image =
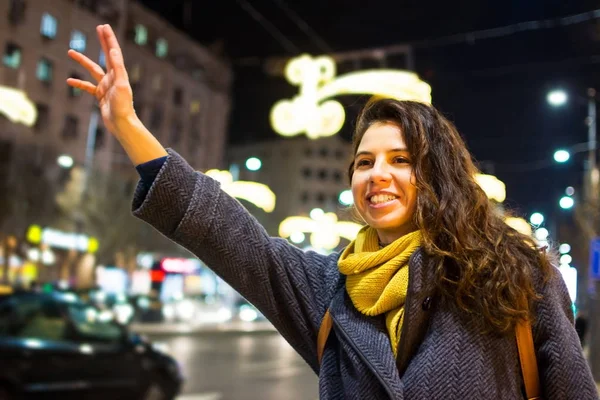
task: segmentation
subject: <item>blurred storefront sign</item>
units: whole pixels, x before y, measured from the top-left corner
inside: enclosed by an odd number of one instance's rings
[[[178,258],[165,258],[160,261],[160,267],[165,273],[186,274],[191,274],[199,271],[201,267],[200,261],[196,259]]]
[[[97,239],[84,234],[60,231],[61,230],[50,228],[43,228],[38,225],[31,225],[28,229],[26,237],[29,242],[33,244],[44,244],[54,248],[69,250],[74,250],[86,253],[96,253],[100,244]]]
[[[111,294],[127,293],[128,279],[126,271],[120,268],[100,266],[96,268],[96,284],[103,292]]]

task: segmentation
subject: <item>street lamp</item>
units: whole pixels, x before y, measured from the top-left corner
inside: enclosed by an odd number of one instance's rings
[[[559,204],[562,209],[571,209],[574,205],[574,200],[572,197],[568,196],[564,196],[559,200]]]
[[[74,163],[74,161],[72,157],[67,155],[62,155],[57,158],[57,162],[59,166],[63,168],[68,169],[72,167]]]
[[[246,160],[246,168],[251,171],[257,171],[261,168],[262,164],[261,160],[255,157],[251,157]]]
[[[562,254],[566,254],[570,252],[571,251],[571,247],[570,245],[566,243],[562,243],[559,247],[559,253]]]
[[[588,140],[586,144],[588,155],[588,162],[586,174],[586,180],[588,184],[586,196],[589,200],[593,200],[597,199],[600,176],[596,165],[597,159],[596,154],[597,150],[596,135],[597,137],[596,116],[596,90],[593,88],[588,88],[586,93],[588,114],[586,120],[588,127]],[[547,95],[547,99],[548,103],[555,107],[563,105],[568,101],[568,96],[565,91],[560,89],[551,91]],[[555,153],[555,160],[558,162],[566,162],[569,158],[567,150],[560,150]]]
[[[559,163],[563,163],[569,160],[570,158],[570,154],[567,150],[561,149],[554,152],[554,160]]]
[[[547,100],[550,105],[557,107],[566,104],[568,97],[566,92],[562,90],[553,90],[547,94]]]
[[[536,225],[540,225],[542,224],[544,220],[544,216],[540,213],[539,212],[535,212],[530,216],[530,220],[531,224]]]
[[[353,204],[354,203],[353,198],[353,196],[351,190],[347,189],[347,190],[342,191],[339,196],[339,202],[344,205],[349,206]]]

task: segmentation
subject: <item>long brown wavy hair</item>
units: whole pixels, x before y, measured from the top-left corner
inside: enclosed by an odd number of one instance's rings
[[[355,155],[366,130],[375,123],[386,122],[398,126],[409,151],[418,194],[414,222],[422,232],[424,250],[437,261],[435,274],[437,287],[450,304],[474,318],[483,320],[484,331],[503,334],[513,330],[518,319],[533,319],[531,312],[534,302],[540,299],[534,288],[534,276],[542,275],[547,279],[553,271],[551,256],[544,250],[538,249],[533,239],[516,231],[504,222],[504,216],[488,198],[475,179],[477,170],[470,153],[454,125],[432,106],[418,102],[389,99],[375,99],[368,102],[358,117],[353,139],[353,155]],[[354,171],[353,160],[348,169],[350,181]]]

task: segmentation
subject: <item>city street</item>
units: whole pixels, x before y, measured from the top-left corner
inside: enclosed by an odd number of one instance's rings
[[[264,333],[244,333],[226,332],[224,333],[196,334],[173,336],[149,336],[155,342],[168,345],[171,353],[181,364],[186,380],[180,399],[187,400],[226,400],[230,399],[261,400],[279,399],[294,400],[318,399],[317,377],[281,336],[274,332]]]

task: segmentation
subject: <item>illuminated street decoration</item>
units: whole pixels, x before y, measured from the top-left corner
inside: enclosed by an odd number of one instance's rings
[[[334,60],[329,56],[312,57],[305,54],[291,60],[285,67],[285,76],[290,83],[299,87],[299,94],[290,100],[280,100],[272,108],[270,118],[273,129],[283,136],[292,136],[304,133],[311,139],[335,135],[344,124],[345,114],[343,106],[335,100],[327,100],[336,96],[352,94],[368,94],[403,100],[412,100],[431,103],[431,86],[420,80],[416,74],[409,71],[381,69],[354,72],[335,78],[336,68]]]
[[[486,193],[487,197],[499,203],[501,203],[505,200],[506,196],[506,191],[505,184],[500,180],[496,177],[492,175],[480,174],[476,174],[475,178],[477,182],[484,191]]]
[[[260,183],[247,181],[234,181],[233,177],[229,171],[212,169],[204,173],[219,182],[223,191],[236,198],[245,200],[264,210],[265,212],[269,213],[273,211],[275,207],[276,199],[275,195],[268,186]]]
[[[22,90],[4,86],[0,86],[0,114],[5,115],[12,123],[21,123],[30,127],[34,125],[37,118],[37,110],[35,105],[26,95]]]
[[[525,219],[516,217],[509,217],[505,219],[505,222],[514,229],[519,232],[523,234],[528,236],[532,236],[533,232],[531,226]]]
[[[487,197],[501,204],[506,198],[506,188],[504,183],[495,176],[483,174],[476,174],[475,178],[477,182],[487,195]],[[532,236],[533,234],[532,226],[525,219],[516,217],[505,217],[504,221],[515,230],[527,236]]]
[[[354,240],[358,232],[363,226],[354,222],[342,221],[338,221],[336,213],[325,213],[317,219],[306,217],[297,216],[289,217],[282,221],[279,227],[279,235],[284,238],[288,238],[297,233],[310,233],[310,243],[314,248],[328,250],[333,250],[339,243],[342,237],[349,240]]]

